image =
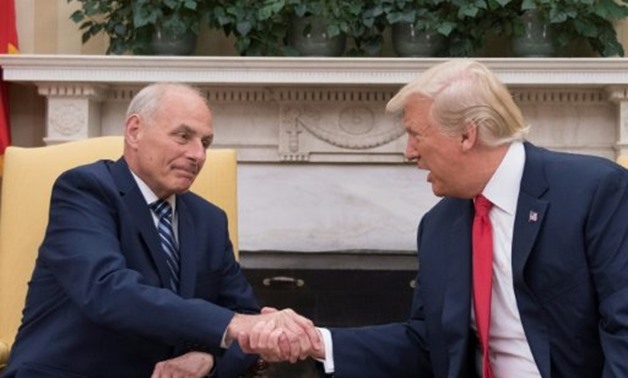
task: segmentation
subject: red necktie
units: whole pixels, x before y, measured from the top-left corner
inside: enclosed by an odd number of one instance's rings
[[[488,214],[493,205],[488,199],[479,194],[475,199],[475,213],[472,232],[473,260],[473,299],[477,330],[482,350],[483,378],[493,378],[493,372],[490,364],[488,340],[489,335],[491,300],[492,280],[493,247],[492,236],[492,228]]]

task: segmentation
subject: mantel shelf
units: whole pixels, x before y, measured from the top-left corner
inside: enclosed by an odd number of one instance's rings
[[[396,86],[407,83],[419,73],[444,59],[437,58],[297,58],[275,57],[206,57],[66,55],[0,55],[0,64],[4,71],[5,80],[16,82],[67,82],[121,84],[142,84],[151,82],[176,80],[191,83],[215,85],[231,84],[246,85],[348,85],[355,86],[384,85]],[[628,84],[628,58],[479,58],[497,73],[506,84],[521,86],[576,86],[597,87]]]

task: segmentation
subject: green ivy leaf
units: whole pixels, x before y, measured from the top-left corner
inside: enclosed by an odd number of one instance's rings
[[[172,10],[173,10],[176,8],[179,3],[179,1],[177,0],[163,0],[163,4],[168,8]]]
[[[252,23],[248,21],[241,21],[236,24],[236,31],[237,29],[239,35],[243,36],[247,36],[251,30],[252,28]]]
[[[82,11],[78,10],[74,12],[73,12],[70,18],[73,22],[78,23],[82,22],[85,18],[84,14]]]
[[[537,8],[536,4],[534,0],[524,0],[522,1],[521,10],[530,10],[535,9]]]
[[[452,31],[454,30],[455,26],[456,25],[452,22],[442,22],[438,28],[437,27],[437,32],[445,36],[449,36]]]
[[[564,11],[556,9],[551,9],[549,15],[550,24],[551,23],[561,23],[566,21],[568,17],[568,14]]]
[[[198,7],[198,2],[195,0],[185,0],[183,4],[184,8],[188,9],[192,11],[196,11]]]

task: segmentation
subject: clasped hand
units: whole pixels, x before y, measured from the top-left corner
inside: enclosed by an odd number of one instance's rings
[[[298,314],[289,308],[279,311],[273,308],[264,308],[261,315],[255,316],[255,320],[244,330],[238,333],[237,340],[242,350],[246,353],[258,354],[267,361],[271,362],[286,361],[294,362],[310,357],[320,358],[324,357],[324,347],[320,333],[315,327],[312,321]]]

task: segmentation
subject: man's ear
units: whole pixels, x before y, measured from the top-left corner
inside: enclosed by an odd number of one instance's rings
[[[478,138],[478,125],[473,122],[469,122],[460,136],[460,140],[463,151],[467,151],[472,149],[476,145]]]
[[[125,128],[125,138],[127,142],[131,147],[136,148],[139,141],[141,135],[142,127],[140,116],[137,114],[132,114],[126,119]]]

